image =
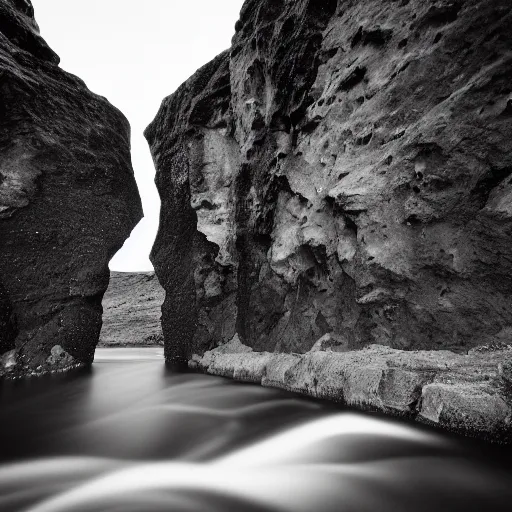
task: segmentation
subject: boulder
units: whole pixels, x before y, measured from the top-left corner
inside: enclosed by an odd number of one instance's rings
[[[109,281],[108,264],[143,215],[130,159],[130,127],[125,117],[104,98],[91,93],[80,79],[58,68],[59,59],[40,35],[30,0],[0,0],[0,352],[16,351],[17,371],[23,373],[51,371],[70,364],[87,364],[92,362],[102,323],[102,298]]]
[[[454,430],[481,432],[492,439],[506,432],[510,433],[512,426],[512,409],[500,394],[495,392],[485,384],[453,384],[433,383],[423,387],[420,418],[441,426],[447,426]]]

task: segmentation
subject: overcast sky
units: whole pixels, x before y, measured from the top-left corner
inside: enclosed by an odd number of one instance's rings
[[[92,91],[104,96],[124,113],[132,126],[132,161],[143,204],[145,216],[124,246],[110,263],[111,270],[128,271],[153,269],[148,257],[158,227],[159,199],[154,183],[154,166],[142,132],[154,117],[163,98],[171,93],[200,67],[230,46],[230,42],[243,0],[32,0],[41,34],[61,59],[61,67],[83,79]]]

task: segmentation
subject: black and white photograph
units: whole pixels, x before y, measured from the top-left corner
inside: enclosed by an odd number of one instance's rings
[[[512,508],[512,0],[0,0],[0,512],[510,512]]]

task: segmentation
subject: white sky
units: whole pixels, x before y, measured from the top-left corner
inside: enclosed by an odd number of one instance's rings
[[[147,144],[142,134],[144,129],[153,120],[163,98],[173,92],[200,67],[230,46],[230,42],[243,0],[32,0],[41,34],[61,59],[60,67],[82,78],[92,91],[104,96],[124,113],[132,126],[132,161],[144,209],[145,216],[110,264],[111,270],[128,271],[153,269],[148,257],[157,231],[160,202],[154,183],[154,168]]]

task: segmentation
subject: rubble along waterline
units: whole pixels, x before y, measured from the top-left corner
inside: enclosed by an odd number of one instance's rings
[[[276,390],[240,384],[217,377],[169,372],[162,363],[161,348],[100,350],[91,370],[71,375],[55,375],[33,380],[2,383],[0,417],[2,440],[0,474],[0,510],[141,510],[384,510],[452,510],[459,507],[469,510],[507,510],[512,496],[512,472],[500,462],[507,459],[506,446],[499,449],[483,444],[460,440],[433,431],[371,415],[334,408]]]

